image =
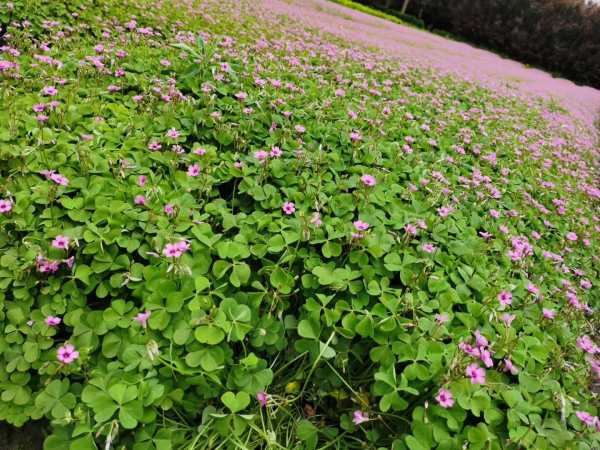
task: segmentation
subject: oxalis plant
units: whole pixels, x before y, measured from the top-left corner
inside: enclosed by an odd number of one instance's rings
[[[0,419],[17,427],[36,419],[47,432],[45,450],[122,449],[598,449],[600,442],[597,396],[600,371],[597,313],[600,220],[596,138],[557,106],[509,90],[411,65],[319,34],[272,12],[268,1],[16,1],[0,4],[2,28],[0,66]]]

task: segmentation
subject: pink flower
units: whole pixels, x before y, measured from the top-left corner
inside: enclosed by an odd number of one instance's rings
[[[503,291],[498,294],[498,299],[501,304],[502,305],[507,306],[511,304],[512,302],[512,296],[511,292],[505,291]]]
[[[285,202],[282,207],[283,212],[287,215],[290,215],[294,213],[296,209],[295,206],[296,205],[292,202]]]
[[[431,253],[435,252],[436,248],[433,244],[429,243],[426,243],[422,245],[422,250],[427,253]]]
[[[304,126],[300,125],[296,125],[295,127],[295,131],[298,133],[304,133],[306,130]]]
[[[499,318],[507,325],[505,326],[510,327],[513,321],[515,320],[516,316],[515,314],[511,314],[505,313]]]
[[[143,187],[146,183],[147,181],[147,177],[144,175],[140,175],[138,178],[137,182],[139,186]]]
[[[413,236],[417,234],[418,231],[416,226],[412,224],[406,224],[404,227],[405,232],[408,234]]]
[[[440,406],[444,408],[451,408],[454,404],[454,400],[451,391],[441,388],[443,389],[440,389],[436,397],[436,399]]]
[[[52,274],[58,271],[60,267],[60,262],[58,261],[48,260],[41,255],[36,256],[36,268],[38,272],[43,273]]]
[[[167,59],[162,59],[158,62],[164,67],[168,67],[171,66],[171,62]]]
[[[485,370],[476,363],[473,363],[466,367],[466,375],[470,377],[472,384],[485,384]]]
[[[435,315],[436,322],[440,325],[441,325],[448,322],[449,321],[449,317],[447,313],[441,313]]]
[[[582,422],[588,426],[595,426],[598,420],[598,418],[584,411],[578,411],[577,410],[576,415]]]
[[[361,140],[362,139],[362,135],[358,132],[354,132],[354,131],[349,134],[349,136],[351,141],[353,142],[357,142]]]
[[[74,346],[70,344],[66,344],[58,348],[57,352],[57,356],[58,360],[65,364],[69,364],[76,360],[79,356],[79,352],[75,350]]]
[[[375,185],[376,183],[376,178],[371,175],[366,174],[361,176],[361,180],[364,185],[371,187]]]
[[[494,209],[493,209],[489,211],[491,217],[495,218],[496,219],[500,217],[500,212]]]
[[[137,195],[134,199],[134,204],[137,205],[144,205],[146,204],[146,200],[145,196],[141,195]]]
[[[264,150],[259,150],[254,153],[254,157],[260,161],[263,162],[268,157],[268,153]]]
[[[133,320],[137,322],[144,328],[146,328],[147,324],[147,320],[148,320],[151,314],[151,311],[144,311],[146,312],[141,312],[136,315],[133,319]]]
[[[242,91],[235,93],[235,97],[239,100],[243,101],[246,100],[247,96],[248,95],[244,92]]]
[[[59,235],[53,240],[52,245],[53,247],[59,249],[68,249],[69,243],[69,238],[66,236]]]
[[[206,149],[199,147],[194,150],[193,153],[197,155],[202,156],[206,154]]]
[[[566,235],[566,239],[570,241],[577,241],[578,237],[576,233],[572,232],[568,232]]]
[[[190,248],[189,244],[184,240],[178,242],[173,244],[167,244],[163,250],[163,254],[168,257],[177,258],[179,257],[186,251]]]
[[[42,90],[42,94],[44,95],[51,96],[55,96],[58,92],[58,90],[53,86],[45,86]]]
[[[583,335],[577,339],[577,347],[583,351],[592,355],[597,354],[595,353],[600,353],[600,348],[593,342],[589,336]]]
[[[528,283],[527,288],[526,286],[527,291],[534,295],[538,295],[540,291],[540,289],[533,284],[532,283]]]
[[[187,171],[187,175],[191,177],[195,177],[199,175],[200,171],[200,167],[198,164],[194,164],[190,166],[189,166]]]
[[[321,216],[319,212],[314,212],[311,218],[310,223],[316,227],[320,227],[322,224]]]
[[[358,221],[353,222],[354,228],[359,231],[366,231],[370,226],[368,223],[360,220],[356,220]]]
[[[517,367],[515,366],[514,365],[510,359],[511,358],[505,358],[504,361],[505,368],[504,371],[509,372],[513,375],[517,375],[519,371]]]
[[[5,214],[11,211],[12,209],[12,201],[7,199],[1,199],[0,202],[0,214]]]
[[[274,158],[278,158],[282,156],[283,152],[282,151],[279,147],[275,146],[271,148],[270,155],[270,156]]]
[[[152,151],[156,151],[161,149],[162,145],[158,142],[150,142],[148,145],[148,149]]]
[[[476,345],[479,347],[486,347],[490,344],[489,343],[486,337],[482,335],[480,331],[476,330],[474,333],[476,341]]]
[[[170,216],[174,214],[174,206],[171,204],[166,204],[164,208],[165,215],[166,214]]]
[[[269,396],[268,394],[263,391],[261,391],[256,394],[256,398],[259,403],[261,407],[266,407],[268,402]]]
[[[542,313],[543,317],[550,320],[554,319],[556,315],[556,311],[555,311],[551,309],[543,308]]]
[[[440,216],[440,217],[444,218],[446,217],[454,211],[454,208],[451,206],[442,206],[444,207],[437,208],[438,213]]]
[[[177,129],[173,128],[172,128],[167,131],[166,136],[169,138],[175,139],[179,137],[180,135],[180,133]]]
[[[58,317],[52,316],[47,316],[45,319],[46,326],[47,325],[53,327],[59,325],[62,321],[62,319]]]
[[[49,179],[59,185],[66,186],[69,184],[69,180],[65,177],[57,173],[52,173],[49,175]]]
[[[368,414],[363,412],[359,410],[355,410],[353,414],[353,418],[352,420],[355,425],[359,425],[362,423],[369,421],[369,419]]]

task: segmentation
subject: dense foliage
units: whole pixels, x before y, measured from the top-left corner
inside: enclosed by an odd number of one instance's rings
[[[587,0],[410,0],[407,12],[422,19],[428,28],[434,28],[452,33],[476,44],[488,47],[526,63],[535,65],[580,83],[600,88],[600,4]],[[405,0],[358,0],[362,3],[383,8],[388,12],[399,11]]]
[[[349,47],[270,13],[268,3],[215,1],[16,1],[0,5],[4,28],[0,74],[0,419],[17,426],[41,417],[49,423],[45,449],[251,449],[382,448],[405,449],[594,449],[600,445],[600,425],[593,386],[600,375],[597,340],[598,264],[600,190],[596,187],[598,155],[593,136],[553,106],[402,64],[368,51]]]

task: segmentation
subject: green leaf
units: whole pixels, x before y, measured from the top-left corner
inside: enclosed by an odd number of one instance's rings
[[[315,321],[311,320],[304,319],[299,322],[298,327],[298,334],[302,337],[308,339],[318,339],[320,335],[320,327]]]
[[[221,400],[226,407],[233,413],[236,413],[244,409],[249,405],[250,401],[250,397],[248,393],[244,392],[239,392],[236,394],[230,391],[228,391],[221,396]]]
[[[194,333],[195,338],[200,342],[205,344],[214,345],[218,344],[224,339],[225,335],[223,330],[213,325],[207,325],[205,326],[201,326],[196,329]]]
[[[198,293],[203,291],[208,288],[209,288],[210,284],[209,280],[206,277],[202,276],[199,276],[195,277],[194,282],[195,288]]]

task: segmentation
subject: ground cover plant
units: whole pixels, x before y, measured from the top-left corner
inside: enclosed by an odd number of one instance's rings
[[[600,443],[596,384],[600,376],[597,339],[599,201],[598,150],[593,132],[579,126],[557,106],[413,66],[335,40],[270,13],[269,2],[104,1],[80,0],[65,2],[16,1],[2,5],[0,149],[0,419],[16,426],[42,418],[48,425],[45,449],[364,449],[595,449]]]

